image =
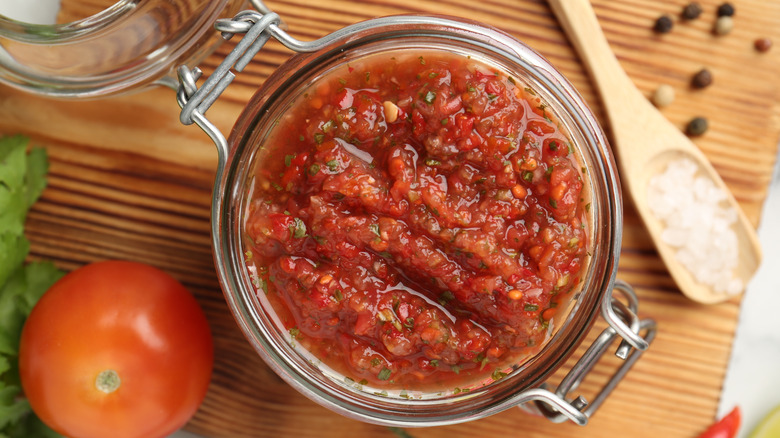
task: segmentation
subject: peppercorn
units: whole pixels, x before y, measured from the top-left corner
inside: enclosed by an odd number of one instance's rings
[[[707,87],[712,84],[713,80],[712,74],[708,69],[704,68],[698,72],[694,75],[691,82],[691,86],[696,89],[702,89]]]
[[[702,117],[696,117],[688,123],[686,129],[686,133],[690,136],[698,136],[703,134],[707,131],[708,127],[708,122],[706,118]]]
[[[733,20],[731,16],[721,16],[716,21],[714,29],[714,33],[718,35],[724,35],[730,33],[733,28]]]
[[[760,52],[763,53],[769,51],[772,46],[772,41],[768,38],[760,38],[756,40],[755,39],[754,45],[755,49]]]
[[[697,2],[692,2],[684,7],[682,13],[682,17],[687,20],[692,20],[697,18],[701,15],[702,11],[701,5]]]
[[[728,16],[730,17],[734,15],[735,11],[734,6],[727,2],[720,5],[717,10],[717,16],[720,17]]]
[[[670,85],[664,84],[658,87],[655,91],[652,97],[652,101],[658,108],[665,107],[669,105],[674,101],[675,95],[674,89]]]
[[[658,33],[664,34],[669,32],[672,30],[673,24],[671,17],[667,15],[663,15],[657,19],[654,25],[653,30]]]

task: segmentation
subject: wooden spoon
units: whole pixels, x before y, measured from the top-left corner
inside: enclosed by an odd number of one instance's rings
[[[736,210],[739,219],[731,226],[737,235],[739,256],[735,273],[746,285],[757,269],[761,258],[761,250],[755,230],[718,174],[704,155],[685,134],[672,124],[642,95],[622,68],[611,50],[588,0],[549,0],[550,5],[586,66],[599,91],[611,124],[612,137],[621,172],[623,185],[627,188],[657,248],[671,275],[683,293],[692,300],[704,303],[715,303],[731,298],[728,294],[716,293],[710,287],[697,282],[693,276],[677,261],[674,249],[662,241],[660,236],[664,226],[649,209],[647,198],[648,183],[651,177],[665,171],[668,163],[685,157],[697,164],[697,175],[707,175],[727,196],[729,205]]]

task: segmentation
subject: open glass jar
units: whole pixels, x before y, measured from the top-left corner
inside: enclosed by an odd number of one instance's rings
[[[230,17],[243,6],[244,0],[181,0],[159,1],[119,0],[114,4],[87,17],[60,24],[40,24],[24,23],[0,15],[0,82],[19,88],[28,92],[61,98],[92,98],[118,94],[156,83],[171,83],[173,69],[180,64],[199,62],[221,40],[211,26],[218,17]]]
[[[478,23],[436,16],[396,16],[371,20],[345,28],[319,40],[305,43],[293,39],[279,28],[279,16],[247,11],[216,25],[225,35],[246,34],[214,74],[198,88],[199,69],[180,68],[179,99],[184,124],[198,123],[218,145],[219,163],[212,207],[212,229],[216,263],[226,299],[245,336],[264,359],[289,384],[313,400],[348,417],[380,424],[406,426],[429,426],[470,421],[520,404],[557,422],[569,419],[583,425],[651,341],[655,331],[655,322],[636,317],[637,300],[630,287],[615,280],[622,232],[622,204],[618,178],[608,144],[592,113],[568,81],[542,57],[512,37]],[[327,129],[312,135],[301,117],[298,131],[288,120],[300,118],[294,108],[326,85],[333,72],[350,72],[380,56],[387,64],[411,55],[469,60],[511,83],[517,95],[530,93],[545,119],[566,135],[566,143],[578,164],[578,178],[582,185],[582,216],[587,242],[576,281],[566,287],[553,317],[542,319],[535,304],[526,304],[525,310],[534,315],[534,330],[544,330],[544,339],[509,362],[500,362],[490,379],[482,375],[442,388],[384,385],[359,379],[334,362],[312,353],[323,340],[301,338],[298,327],[289,322],[296,310],[284,309],[282,293],[286,286],[272,272],[282,258],[292,266],[311,252],[289,252],[288,240],[297,239],[310,249],[322,246],[306,213],[299,217],[297,204],[289,204],[290,197],[262,200],[258,191],[295,192],[291,185],[282,188],[285,169],[300,166],[311,178],[352,168],[341,158],[321,163],[311,162],[311,154],[319,154]],[[240,116],[228,140],[205,117],[205,112],[235,76],[231,69],[240,71],[272,36],[299,53],[279,68],[258,90]],[[617,354],[626,362],[591,404],[571,394],[616,337],[621,339]],[[572,355],[600,313],[609,325],[557,388],[545,381]],[[279,222],[258,234],[270,235],[282,228],[274,239],[260,241],[249,231],[258,203],[293,205],[293,212],[269,210],[261,222],[274,215]],[[342,139],[339,147],[347,149],[354,163],[358,156],[378,180],[389,176],[373,167],[384,160],[363,144]],[[415,322],[399,317],[398,305],[385,309],[375,305],[371,317],[392,325],[399,332],[414,332]],[[368,257],[401,272],[415,264],[389,249],[383,253],[368,244]],[[414,291],[422,305],[445,306],[419,284],[428,271],[415,273],[415,280],[397,287]],[[274,149],[273,143],[282,135],[312,144],[311,151]],[[388,125],[396,120],[388,111],[406,113],[411,108],[400,103],[394,107],[378,108],[372,123]],[[301,276],[292,287],[310,301],[320,288]],[[305,260],[314,270],[326,265],[339,270],[338,259]],[[340,327],[346,336],[356,335],[353,316],[338,314],[351,322]],[[381,367],[378,380],[387,381],[395,369]],[[331,295],[326,307],[343,299],[340,289]],[[317,284],[330,283],[333,275],[317,275]],[[419,97],[432,105],[436,94],[423,93]],[[356,245],[349,235],[336,233],[336,237]],[[381,225],[368,225],[381,238]],[[450,291],[439,282],[436,294]],[[257,180],[262,173],[272,175],[268,181]],[[412,113],[400,123],[413,123]],[[475,362],[486,359],[475,353]],[[352,88],[349,99],[358,98]],[[345,179],[361,179],[351,173]]]

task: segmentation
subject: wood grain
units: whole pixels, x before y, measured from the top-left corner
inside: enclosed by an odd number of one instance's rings
[[[284,437],[395,436],[390,429],[349,420],[318,406],[287,386],[259,359],[238,330],[223,299],[214,271],[209,234],[209,203],[216,158],[213,145],[199,129],[180,125],[173,92],[160,88],[102,101],[52,101],[3,87],[0,91],[0,133],[24,133],[49,151],[51,162],[50,185],[31,212],[27,226],[34,259],[52,259],[65,270],[106,258],[138,260],[157,265],[180,279],[197,297],[207,313],[215,337],[216,363],[209,394],[187,429],[211,437]],[[735,194],[754,225],[758,222],[775,160],[780,129],[780,91],[776,77],[780,69],[780,49],[759,55],[752,47],[754,38],[768,37],[780,43],[780,3],[761,0],[736,0],[735,30],[729,35],[716,37],[711,32],[718,0],[700,0],[705,12],[698,20],[683,23],[677,16],[688,0],[593,0],[595,11],[621,64],[646,97],[661,82],[674,86],[678,99],[662,113],[679,128],[698,114],[710,118],[710,132],[695,140]],[[466,425],[410,430],[414,437],[516,436],[535,437],[694,437],[713,421],[739,312],[738,299],[714,306],[699,305],[684,299],[667,273],[634,210],[630,199],[626,199],[624,236],[619,276],[635,285],[641,297],[640,314],[659,320],[659,334],[652,346],[585,429],[571,424],[556,425],[514,409]],[[513,34],[543,54],[571,80],[599,116],[602,108],[583,68],[543,0],[373,0],[365,1],[329,0],[267,0],[269,6],[282,15],[294,37],[311,40],[352,22],[395,13],[442,13],[484,21]],[[238,78],[209,113],[209,118],[226,133],[252,92],[290,53],[273,43]],[[689,90],[690,76],[705,65],[714,73],[714,84],[706,90]],[[586,397],[606,378],[617,362],[611,358],[580,388]],[[674,32],[661,36],[650,31],[655,18],[666,12],[676,18]],[[233,41],[222,46],[202,64],[208,75],[233,46]],[[603,324],[599,322],[589,337],[594,337]]]

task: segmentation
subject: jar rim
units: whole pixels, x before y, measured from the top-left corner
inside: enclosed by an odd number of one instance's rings
[[[109,24],[120,16],[134,9],[141,0],[119,0],[109,7],[90,16],[82,18],[66,23],[55,23],[51,24],[31,23],[0,15],[0,36],[15,40],[35,43],[58,44],[63,43],[77,36],[86,29],[91,31],[95,31]]]
[[[215,258],[226,299],[235,318],[248,340],[263,358],[284,380],[313,400],[341,414],[364,421],[395,426],[427,426],[458,423],[482,417],[518,404],[518,391],[539,385],[554,372],[579,344],[596,316],[603,296],[615,281],[622,229],[620,190],[615,165],[604,134],[582,98],[573,87],[547,60],[518,40],[500,31],[472,21],[438,16],[406,15],[373,19],[339,31],[341,37],[320,51],[296,56],[277,70],[255,94],[243,111],[230,135],[228,155],[225,159],[225,172],[220,174],[216,182],[212,217]],[[500,393],[500,397],[485,397],[476,411],[467,405],[474,402],[474,395],[446,399],[446,403],[409,400],[373,400],[369,407],[364,400],[349,391],[333,391],[334,386],[307,375],[307,371],[293,358],[287,357],[285,341],[263,324],[263,312],[257,308],[246,272],[240,240],[243,212],[236,200],[242,197],[252,152],[255,147],[251,140],[253,129],[262,123],[276,100],[283,99],[290,84],[317,70],[317,66],[331,55],[343,57],[352,50],[382,39],[418,38],[422,35],[447,40],[478,40],[480,48],[492,50],[496,56],[508,56],[521,65],[527,65],[548,82],[546,89],[558,99],[565,101],[576,117],[576,124],[589,136],[584,146],[592,149],[602,191],[598,233],[605,240],[598,264],[602,275],[593,281],[592,289],[577,301],[575,324],[568,326],[572,338],[557,337],[556,356],[550,357],[548,345],[542,350],[549,352],[536,363],[538,368],[519,384],[517,379],[490,384],[491,391]],[[408,409],[418,409],[424,414],[410,413]]]

